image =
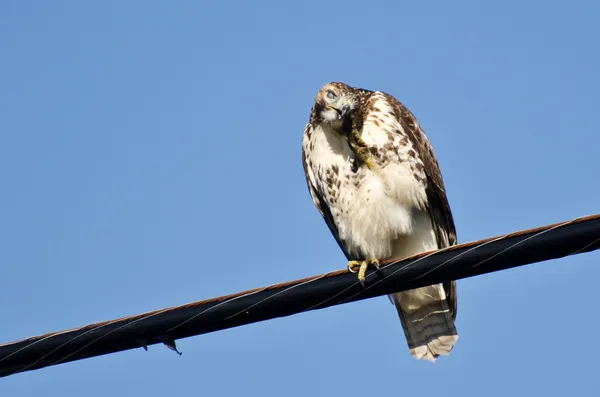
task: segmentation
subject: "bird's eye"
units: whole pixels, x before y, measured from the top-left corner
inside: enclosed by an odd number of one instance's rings
[[[330,99],[334,99],[336,96],[332,91],[328,91],[327,93],[327,97]]]

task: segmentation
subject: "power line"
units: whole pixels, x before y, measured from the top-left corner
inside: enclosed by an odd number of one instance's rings
[[[63,363],[159,343],[163,343],[177,352],[174,340],[243,325],[384,295],[450,280],[456,280],[533,263],[600,249],[600,213],[560,223],[454,246],[442,250],[421,254],[408,258],[383,262],[380,271],[372,270],[368,272],[364,289],[357,280],[356,275],[343,270],[183,305],[39,336],[0,345],[0,377]]]

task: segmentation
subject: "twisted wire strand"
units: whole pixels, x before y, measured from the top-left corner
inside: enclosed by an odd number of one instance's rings
[[[185,337],[269,319],[308,311],[405,290],[410,286],[416,287],[419,279],[426,282],[444,267],[481,250],[489,250],[487,257],[461,269],[471,271],[475,275],[491,271],[486,269],[472,270],[502,255],[506,256],[517,247],[526,245],[560,229],[593,223],[593,227],[583,230],[569,229],[574,238],[580,236],[576,250],[557,253],[555,258],[578,254],[600,248],[600,213],[550,225],[515,232],[499,236],[452,246],[407,257],[381,261],[381,270],[368,272],[367,279],[380,278],[370,283],[366,282],[364,289],[347,268],[315,276],[254,289],[127,317],[87,325],[62,331],[50,333],[0,345],[0,377],[80,359],[153,344],[170,340],[170,335],[211,312],[215,313],[240,300],[256,295],[256,300],[228,315],[224,315],[218,321],[222,326],[215,325],[211,321],[212,330],[186,331]],[[79,354],[111,335],[117,335],[131,327],[153,319],[160,326],[162,317],[178,311],[206,307],[158,333],[154,332],[134,341],[128,340],[128,346],[117,350],[83,355]],[[268,301],[273,304],[304,287],[310,288],[311,283],[326,282],[328,297],[289,313],[267,313],[257,320],[231,325],[231,320],[249,313],[251,309],[255,312]],[[385,287],[379,285],[410,271],[417,271],[427,259],[442,258],[444,254],[450,256],[415,276],[403,278],[402,289],[394,289],[393,285]],[[52,354],[77,341],[86,341],[82,346],[51,361]],[[547,259],[531,259],[531,253],[526,261],[513,258],[512,264],[506,257],[507,265],[491,272]],[[25,363],[10,363],[25,354],[38,357]],[[504,249],[498,244],[511,239],[518,240]],[[107,328],[106,332],[94,337],[94,333]],[[62,342],[59,337],[73,335]],[[332,282],[343,277],[344,282]],[[343,287],[339,291],[333,290],[339,285]],[[353,289],[358,291],[345,297]],[[115,324],[121,324],[113,329],[108,329]],[[584,237],[589,237],[590,241],[583,241]],[[44,343],[52,346],[44,348]],[[434,283],[448,281],[444,279]],[[260,298],[266,292],[267,296]]]

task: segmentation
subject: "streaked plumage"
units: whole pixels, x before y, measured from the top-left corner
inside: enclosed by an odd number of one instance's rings
[[[303,137],[303,163],[309,190],[314,203],[349,261],[403,257],[456,244],[455,226],[447,198],[441,173],[432,146],[413,114],[396,99],[387,93],[356,88],[337,82],[325,85],[317,94]],[[392,296],[406,336],[411,353],[417,358],[433,361],[441,354],[448,354],[459,338],[454,323],[457,309],[456,282],[446,283],[394,294]],[[348,137],[353,126],[365,147],[357,148]]]

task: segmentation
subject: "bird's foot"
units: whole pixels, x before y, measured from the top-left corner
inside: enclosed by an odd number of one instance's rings
[[[370,265],[374,267],[378,270],[380,269],[379,262],[377,259],[368,259],[370,260],[359,261],[353,260],[348,262],[348,268],[350,272],[354,273],[358,273],[358,280],[364,288],[364,283],[368,266]]]
[[[362,138],[358,129],[353,126],[352,131],[348,139],[349,145],[355,154],[356,157],[353,164],[352,169],[353,172],[357,172],[358,168],[361,164],[365,164],[370,170],[375,170],[376,166],[375,162],[367,144]]]

